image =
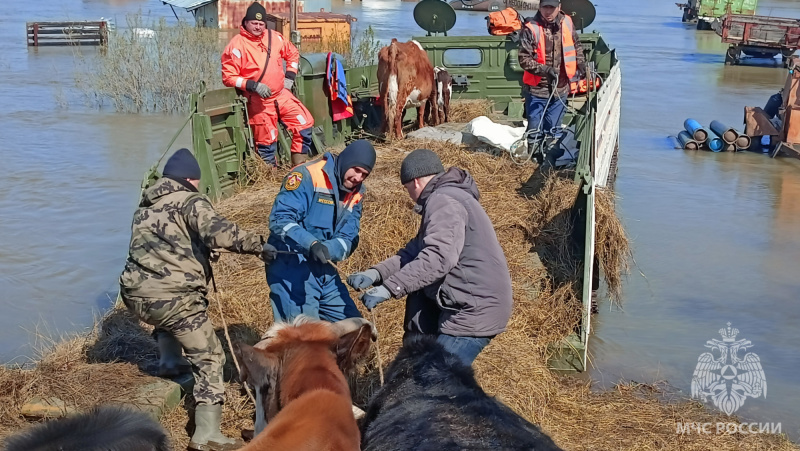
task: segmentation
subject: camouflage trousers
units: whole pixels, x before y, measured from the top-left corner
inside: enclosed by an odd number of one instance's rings
[[[215,334],[213,326],[207,315],[208,301],[202,293],[188,293],[168,299],[150,298],[122,295],[122,299],[127,308],[143,321],[156,327],[156,335],[166,333],[173,335],[181,345],[187,359],[191,363],[195,381],[193,392],[195,400],[198,404],[222,404],[224,399],[223,368],[225,357],[221,343]]]

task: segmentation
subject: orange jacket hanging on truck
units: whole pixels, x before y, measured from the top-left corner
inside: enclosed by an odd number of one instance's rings
[[[561,33],[562,39],[562,46],[563,60],[567,75],[572,82],[575,78],[577,71],[577,55],[575,45],[573,38],[574,26],[572,21],[569,16],[564,15],[560,25],[564,31]],[[542,65],[546,64],[545,53],[546,55],[546,46],[544,38],[545,33],[543,27],[536,21],[530,21],[525,25],[532,31],[536,44],[536,61]],[[526,71],[523,76],[523,81],[526,85],[533,86],[537,86],[541,80],[542,77]]]
[[[487,24],[488,30],[491,35],[507,35],[521,29],[522,25],[519,14],[515,9],[509,7],[503,10],[490,13],[487,18]]]

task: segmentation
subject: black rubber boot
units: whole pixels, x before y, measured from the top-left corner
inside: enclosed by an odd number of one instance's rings
[[[158,343],[160,358],[159,365],[158,376],[163,377],[175,377],[181,374],[192,372],[191,364],[182,356],[182,346],[172,334],[162,331],[158,336]]]

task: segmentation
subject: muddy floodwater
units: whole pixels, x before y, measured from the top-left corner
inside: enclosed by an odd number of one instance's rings
[[[748,399],[737,414],[751,421],[781,423],[783,432],[800,439],[800,321],[798,264],[800,260],[800,161],[750,152],[732,153],[688,152],[675,149],[673,139],[688,116],[708,125],[713,118],[740,128],[744,106],[761,106],[782,87],[786,73],[776,61],[749,61],[747,66],[728,67],[723,64],[726,47],[713,32],[700,32],[680,22],[680,12],[671,1],[610,2],[597,0],[598,19],[588,28],[600,31],[620,55],[624,80],[618,180],[619,209],[633,243],[635,265],[626,285],[622,308],[603,305],[594,319],[591,377],[603,388],[622,380],[650,383],[665,380],[688,395],[694,368],[707,340],[723,338],[717,332],[730,322],[761,360],[768,387],[767,398]],[[0,362],[24,362],[35,352],[31,345],[42,338],[83,330],[112,302],[127,249],[130,216],[135,206],[142,173],[156,160],[183,120],[181,116],[125,115],[86,107],[75,85],[76,57],[69,48],[27,48],[24,33],[26,21],[113,18],[123,27],[126,13],[140,11],[146,16],[174,18],[172,11],[158,0],[8,0],[0,17],[0,146],[3,172],[0,182]],[[411,18],[414,3],[391,0],[332,1],[331,10],[356,16],[355,33],[372,24],[380,40],[423,35]],[[794,0],[760,0],[759,14],[800,18],[800,5]],[[484,13],[460,12],[452,35],[485,33]],[[189,135],[181,136],[176,145],[189,145]],[[192,17],[177,10],[179,17]]]

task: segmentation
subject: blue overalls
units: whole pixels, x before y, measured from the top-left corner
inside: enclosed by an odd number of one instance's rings
[[[280,254],[267,268],[267,278],[275,320],[287,322],[301,314],[329,321],[337,321],[345,318],[361,316],[333,264],[321,264],[306,257],[312,244],[317,240],[327,247],[333,262],[341,261],[351,255],[357,245],[362,210],[363,186],[357,192],[349,193],[341,200],[334,172],[334,157],[327,152],[322,158],[296,167],[285,177],[283,185],[273,204],[269,219],[270,236],[268,242],[280,251],[296,252],[297,254]]]

